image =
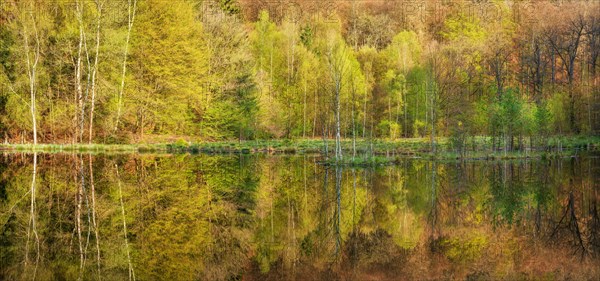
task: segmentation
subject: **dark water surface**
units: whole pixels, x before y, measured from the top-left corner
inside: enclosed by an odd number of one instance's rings
[[[315,156],[228,155],[224,156],[186,155],[3,154],[0,158],[0,280],[358,280],[491,279],[600,280],[600,158],[593,156],[544,161],[540,160],[450,162],[407,160],[399,165],[375,168],[323,167]]]

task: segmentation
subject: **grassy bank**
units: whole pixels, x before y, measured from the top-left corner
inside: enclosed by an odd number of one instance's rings
[[[466,142],[462,151],[457,150],[447,138],[437,138],[436,143],[436,153],[432,152],[430,141],[425,138],[418,138],[391,140],[357,140],[355,145],[356,157],[352,158],[353,146],[353,141],[348,139],[341,142],[344,155],[344,163],[352,165],[365,165],[371,163],[390,163],[402,158],[413,157],[432,159],[503,159],[526,158],[548,158],[572,156],[590,151],[600,151],[600,137],[581,137],[557,137],[548,139],[544,146],[525,146],[521,149],[514,151],[492,150],[490,137],[481,137],[471,138]],[[135,144],[39,144],[35,146],[28,144],[0,144],[0,150],[9,151],[31,152],[35,151],[52,153],[65,152],[106,153],[195,153],[218,154],[241,154],[258,153],[281,154],[319,154],[332,156],[336,142],[332,140],[325,141],[318,139],[304,139],[300,140],[266,140],[207,142],[190,143],[185,141],[177,141],[173,143]]]
[[[36,145],[30,144],[0,144],[0,150],[4,151],[19,152],[39,152],[50,153],[73,152],[98,153],[134,153],[145,152],[146,147],[150,151],[163,152],[167,152],[165,145],[153,144],[154,145],[136,144],[40,144]]]

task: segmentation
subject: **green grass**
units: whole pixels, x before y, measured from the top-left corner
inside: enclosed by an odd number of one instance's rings
[[[150,152],[167,152],[165,145],[126,144],[40,144],[36,145],[30,144],[0,144],[0,150],[22,152],[45,152],[49,153],[70,152],[99,153],[127,153]]]

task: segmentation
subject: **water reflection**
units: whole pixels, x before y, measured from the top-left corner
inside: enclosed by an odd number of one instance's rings
[[[31,265],[30,254],[30,241],[34,239],[35,257],[33,263],[34,269],[32,270],[30,269],[26,271],[34,273],[32,279],[35,279],[40,256],[40,242],[37,230],[36,221],[36,193],[37,159],[37,153],[34,153],[33,158],[33,166],[32,173],[31,186],[29,191],[30,195],[30,211],[27,230],[27,240],[25,246],[25,256],[24,267],[27,268]]]
[[[293,156],[122,155],[106,156],[67,154],[4,154],[0,161],[0,280],[38,279],[121,280],[199,280],[416,279],[529,279],[535,277],[555,279],[598,279],[600,275],[600,221],[598,212],[600,167],[599,158],[587,157],[548,161],[440,162],[409,160],[398,165],[367,169],[319,166],[317,158],[305,155]]]

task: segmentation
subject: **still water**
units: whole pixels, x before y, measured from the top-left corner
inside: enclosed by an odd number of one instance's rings
[[[374,168],[326,167],[319,164],[320,157],[304,155],[284,156],[262,155],[152,155],[12,154],[0,155],[0,280],[400,280],[459,279],[476,280],[555,279],[600,280],[600,159],[596,156],[550,160],[443,162],[407,159],[399,165]]]

